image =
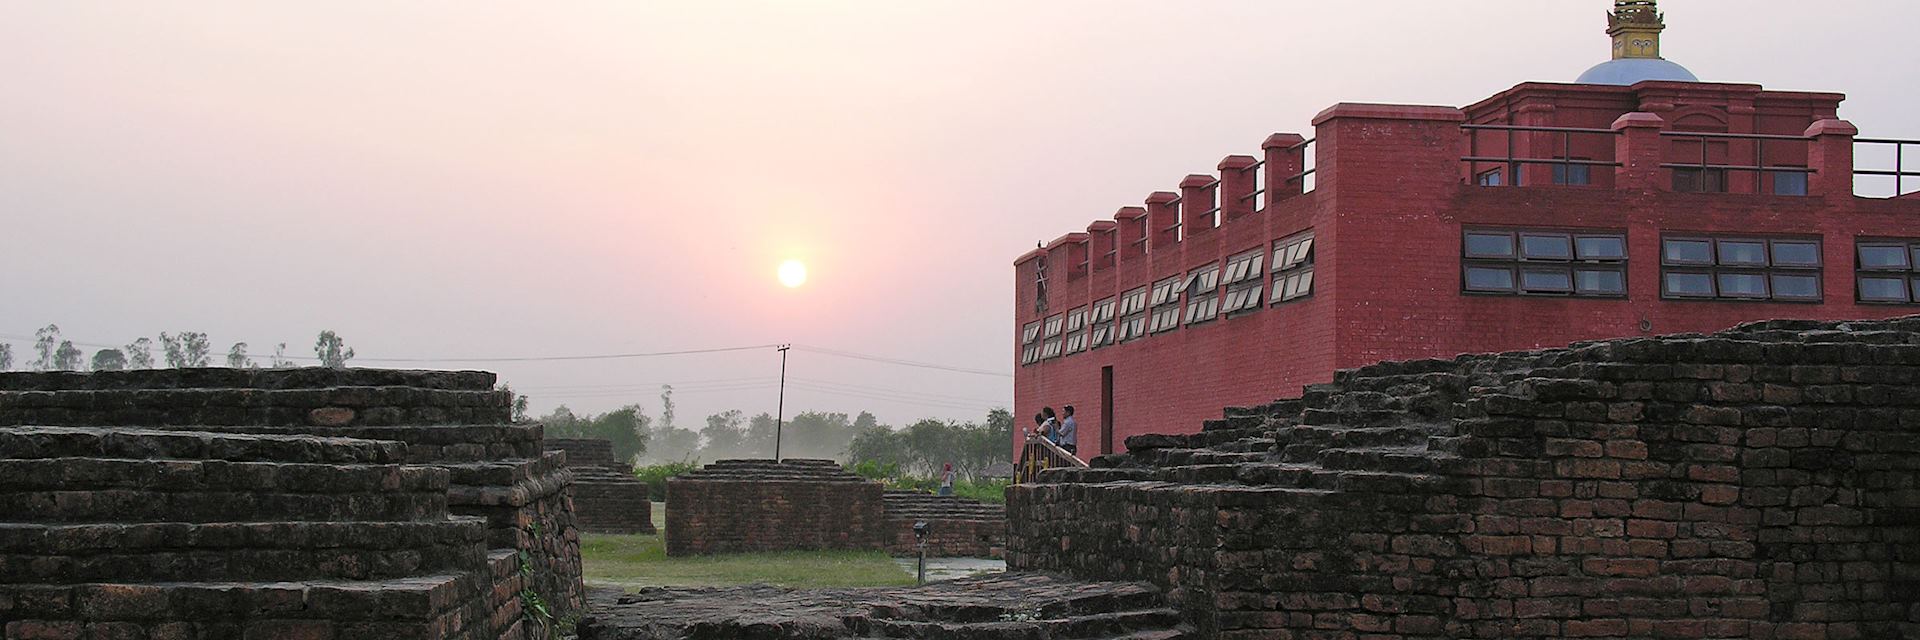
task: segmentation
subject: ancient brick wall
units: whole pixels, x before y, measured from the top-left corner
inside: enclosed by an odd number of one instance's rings
[[[545,439],[544,446],[550,451],[564,451],[567,457],[567,467],[575,473],[572,491],[575,518],[578,528],[583,532],[621,534],[653,534],[656,530],[652,520],[648,486],[633,476],[631,465],[615,461],[610,441],[600,439]]]
[[[954,557],[999,558],[1004,556],[1007,526],[1005,507],[963,498],[908,491],[886,491],[883,495],[886,528],[885,549],[894,556],[912,556],[918,554],[920,541],[913,532],[913,524],[924,521],[929,526],[926,538],[927,552],[930,557]]]
[[[790,459],[776,463],[770,460],[724,460],[668,480],[666,550],[669,556],[791,550],[882,549],[887,528],[883,513],[882,486],[845,471],[832,461]]]
[[[1159,582],[1207,637],[1252,638],[1288,633],[1371,638],[1666,637],[1885,638],[1920,636],[1920,463],[1920,319],[1849,323],[1767,321],[1716,334],[1620,340],[1533,353],[1385,364],[1348,372],[1292,401],[1230,412],[1195,435],[1135,438],[1132,455],[1096,459],[1096,469],[1048,471],[1041,482],[1010,490],[1009,567]]]
[[[576,532],[569,491],[573,475],[559,464],[563,455],[542,453],[540,425],[511,423],[508,394],[493,389],[494,375],[483,372],[297,369],[291,370],[190,369],[92,373],[0,373],[0,426],[37,424],[130,427],[256,435],[322,435],[404,443],[400,462],[435,467],[448,475],[445,504],[454,515],[478,517],[484,522],[484,541],[501,575],[491,588],[519,600],[520,582],[559,615],[571,614],[584,603]],[[496,594],[493,618],[518,608]]]

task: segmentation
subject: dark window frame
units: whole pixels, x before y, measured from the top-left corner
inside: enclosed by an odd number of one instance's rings
[[[1316,236],[1312,230],[1307,230],[1276,240],[1271,246],[1272,256],[1269,267],[1271,271],[1267,295],[1269,307],[1311,297],[1313,293],[1315,265],[1317,252]],[[1295,252],[1300,254],[1296,259]]]
[[[1855,299],[1858,304],[1908,306],[1920,304],[1920,238],[1897,238],[1863,237],[1855,239],[1854,261],[1855,265]],[[1867,266],[1864,256],[1864,250],[1870,248],[1899,248],[1905,263],[1904,267]],[[1867,280],[1895,280],[1901,283],[1902,295],[1900,299],[1874,297],[1869,298],[1863,285]]]
[[[1627,297],[1629,288],[1627,264],[1630,251],[1628,236],[1624,230],[1603,229],[1468,227],[1462,229],[1460,249],[1461,255],[1460,290],[1465,295],[1581,298],[1586,299],[1619,299]],[[1582,290],[1582,273],[1604,273],[1618,275],[1619,290]],[[1566,254],[1529,254],[1527,238],[1565,240]],[[1477,238],[1504,237],[1511,251],[1505,254],[1470,251],[1471,241]],[[1478,272],[1505,272],[1509,287],[1475,286],[1471,276]],[[1564,275],[1567,287],[1527,287],[1527,275],[1549,274]],[[1586,252],[1581,241],[1604,240],[1618,242],[1619,254],[1594,255]]]
[[[1817,237],[1731,234],[1685,234],[1663,235],[1660,240],[1661,271],[1660,294],[1663,300],[1686,301],[1749,302],[1820,304],[1825,299],[1823,241]],[[1705,242],[1709,248],[1709,260],[1701,261],[1669,259],[1668,245],[1675,242]],[[1812,245],[1817,260],[1815,264],[1793,263],[1780,265],[1776,246],[1783,245]],[[1723,247],[1730,245],[1760,243],[1761,263],[1745,262],[1728,263]],[[1701,275],[1707,278],[1710,291],[1703,293],[1676,292],[1671,285],[1673,275]],[[1811,278],[1816,292],[1810,296],[1780,294],[1777,284],[1779,278]],[[1723,284],[1728,277],[1759,277],[1762,290],[1759,294],[1728,294]]]
[[[1222,297],[1219,313],[1228,318],[1241,316],[1263,309],[1262,298],[1267,280],[1266,261],[1270,249],[1265,246],[1228,256],[1222,278],[1226,290]]]

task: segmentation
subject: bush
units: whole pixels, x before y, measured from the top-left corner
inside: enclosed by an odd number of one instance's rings
[[[634,471],[634,476],[648,485],[650,499],[656,501],[664,501],[666,497],[667,485],[667,479],[678,475],[696,470],[700,467],[700,462],[692,460],[683,460],[678,462],[669,462],[637,467]]]
[[[902,472],[899,464],[868,460],[848,467],[849,471],[868,479],[880,482],[889,490],[919,491],[929,493],[938,492],[939,479],[918,477]],[[1008,479],[980,479],[972,480],[961,478],[955,480],[954,495],[984,502],[1000,504],[1005,503],[1005,489],[1012,483]]]

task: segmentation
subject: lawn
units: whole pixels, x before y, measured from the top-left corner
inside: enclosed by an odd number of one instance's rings
[[[848,587],[912,585],[915,577],[903,570],[881,551],[856,552],[852,551],[784,552],[670,558],[665,554],[663,534],[649,535],[582,534],[581,547],[586,582],[630,589],[645,586],[714,586],[762,583],[791,587]],[[656,526],[664,533],[664,513],[660,503],[655,503],[654,517]]]

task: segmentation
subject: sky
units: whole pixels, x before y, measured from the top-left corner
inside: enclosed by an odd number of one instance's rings
[[[662,2],[33,2],[0,0],[0,339],[25,363],[34,330],[51,322],[89,350],[167,331],[208,332],[217,356],[240,340],[261,360],[281,342],[307,358],[319,330],[337,330],[367,366],[490,369],[530,398],[537,414],[562,404],[586,413],[638,402],[657,415],[659,384],[672,383],[681,427],[721,410],[775,411],[781,356],[768,345],[791,343],[785,411],[868,411],[897,426],[925,417],[976,420],[1011,401],[1013,258],[1236,154],[1254,153],[1268,133],[1307,130],[1313,114],[1339,101],[1464,105],[1524,81],[1568,81],[1609,56],[1604,0],[1407,1],[805,0]],[[1664,53],[1705,80],[1849,93],[1841,114],[1875,137],[1920,138],[1912,35],[1920,5],[1909,0],[1668,0]],[[625,359],[459,362],[450,359],[608,355],[753,346],[751,350]],[[804,260],[812,276],[801,288],[782,288],[774,271],[786,259]],[[842,358],[823,349],[940,365],[942,369]]]

